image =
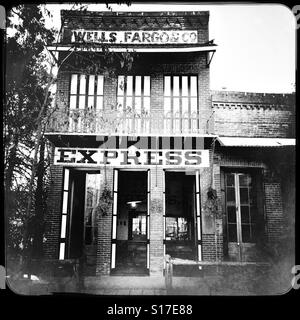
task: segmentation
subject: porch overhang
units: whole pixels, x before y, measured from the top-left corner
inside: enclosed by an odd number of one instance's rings
[[[46,132],[45,135],[50,142],[57,147],[77,147],[98,148],[108,139],[119,141],[118,145],[121,145],[121,140],[124,139],[128,140],[130,144],[134,144],[141,139],[151,139],[149,140],[157,139],[157,141],[162,138],[167,139],[196,139],[197,141],[196,146],[202,145],[205,148],[209,148],[212,140],[216,139],[217,135],[207,134],[153,134],[147,134],[143,135],[139,134],[117,134],[119,133],[111,134],[92,134],[88,133],[84,134],[72,133]],[[201,140],[203,142],[198,142]]]
[[[295,146],[296,144],[296,139],[292,138],[259,138],[237,137],[218,137],[217,140],[220,144],[220,146],[225,147],[282,147]]]

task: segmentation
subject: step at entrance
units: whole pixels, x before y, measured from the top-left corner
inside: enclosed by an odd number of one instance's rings
[[[86,277],[84,281],[86,288],[91,290],[98,289],[123,289],[127,290],[132,289],[147,289],[151,290],[158,289],[165,289],[165,278],[162,276],[138,277],[140,276],[100,276],[98,277]]]

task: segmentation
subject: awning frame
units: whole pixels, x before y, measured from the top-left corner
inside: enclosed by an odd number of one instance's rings
[[[296,144],[296,139],[290,138],[261,138],[241,137],[217,137],[217,141],[218,141],[221,147],[282,147],[295,146]]]
[[[200,46],[173,47],[136,47],[119,47],[121,46],[116,47],[110,46],[109,49],[112,52],[143,52],[147,53],[147,52],[151,53],[160,52],[216,52],[216,45]],[[97,47],[77,47],[69,45],[65,45],[54,44],[46,47],[50,52],[55,51],[64,51],[95,52],[101,52],[103,51],[101,46]],[[212,56],[208,62],[208,66],[211,61]]]

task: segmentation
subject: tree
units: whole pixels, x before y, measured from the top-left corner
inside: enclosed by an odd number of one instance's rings
[[[132,54],[128,52],[122,53],[111,53],[106,45],[100,44],[102,49],[100,53],[91,52],[80,53],[74,45],[69,52],[61,54],[57,57],[48,53],[47,45],[59,37],[62,30],[46,29],[44,16],[51,16],[49,11],[42,5],[20,5],[12,9],[8,15],[8,30],[14,30],[7,38],[7,69],[12,71],[7,74],[6,89],[6,105],[4,115],[5,177],[5,200],[7,223],[7,228],[11,237],[8,242],[11,248],[20,248],[20,244],[27,250],[30,256],[42,256],[42,251],[44,215],[46,211],[46,194],[48,177],[49,157],[49,144],[43,135],[50,117],[57,108],[53,102],[51,90],[57,79],[57,74],[62,67],[66,69],[74,67],[74,62],[82,63],[82,72],[92,71],[98,73],[114,73],[116,61],[122,69],[129,69],[132,64]],[[79,6],[78,10],[86,10],[86,6]],[[35,251],[30,253],[30,248]],[[14,22],[17,17],[18,23]]]
[[[44,90],[48,81],[48,75],[47,66],[44,62],[46,57],[44,51],[45,39],[53,40],[53,31],[45,28],[42,9],[34,5],[23,5],[13,8],[8,14],[8,27],[9,33],[6,44],[7,58],[6,64],[8,69],[6,80],[6,102],[4,112],[4,169],[5,209],[8,253],[18,254],[23,251],[25,244],[25,236],[32,235],[34,230],[30,230],[32,218],[38,212],[38,205],[26,212],[26,204],[34,195],[34,187],[30,188],[29,182],[32,172],[32,153],[35,145],[36,131],[39,125],[39,119],[43,114],[40,109],[41,102],[44,98]],[[44,152],[41,147],[40,154],[41,171],[44,175]],[[51,100],[51,96],[47,94],[47,105]],[[19,23],[15,22],[17,18]]]

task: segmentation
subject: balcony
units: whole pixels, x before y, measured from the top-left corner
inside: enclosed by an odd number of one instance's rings
[[[155,135],[186,135],[203,133],[203,128],[200,132],[200,114],[195,112],[191,114],[187,113],[182,114],[176,113],[168,113],[164,115],[162,113],[142,114],[138,114],[134,112],[127,112],[113,110],[111,111],[95,110],[73,109],[61,109],[54,112],[51,116],[48,122],[46,131],[47,133],[68,134],[76,134],[80,135],[84,134],[95,135],[134,135],[138,136]]]

